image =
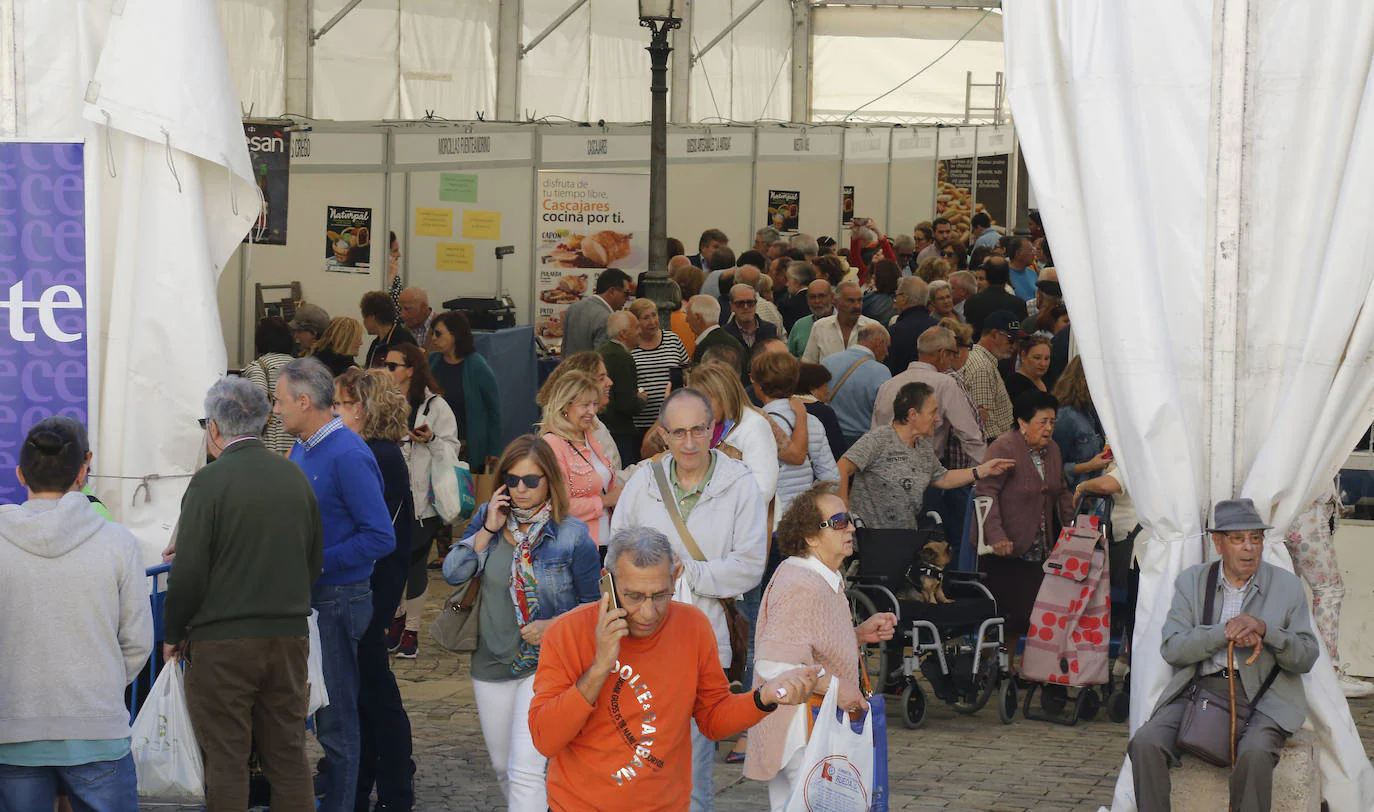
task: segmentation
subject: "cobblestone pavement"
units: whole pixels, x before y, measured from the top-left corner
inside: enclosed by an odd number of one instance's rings
[[[891,810],[1032,810],[1036,812],[1096,811],[1099,805],[1109,803],[1127,740],[1126,724],[1113,724],[1103,716],[1072,728],[1018,718],[1010,725],[1003,725],[991,705],[973,716],[962,716],[944,707],[932,706],[924,729],[912,731],[903,726],[894,700],[890,700],[889,755]],[[392,661],[413,726],[418,810],[502,810],[503,804],[479,728],[466,655],[454,655],[435,647],[426,632],[448,589],[436,575],[432,580],[418,659]],[[742,778],[742,766],[723,764],[724,746],[715,773],[718,812],[754,812],[768,808],[765,785]],[[1374,698],[1351,702],[1367,753],[1374,749],[1374,702]]]

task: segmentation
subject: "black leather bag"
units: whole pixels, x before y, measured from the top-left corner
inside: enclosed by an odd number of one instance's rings
[[[1233,744],[1229,739],[1231,729],[1229,696],[1207,689],[1200,684],[1201,662],[1195,668],[1192,682],[1187,694],[1187,702],[1176,740],[1178,748],[1216,766],[1231,767]],[[1280,668],[1275,665],[1254,698],[1248,702],[1236,699],[1235,745],[1243,737],[1254,708],[1276,679]],[[1212,617],[1221,563],[1217,562],[1210,568],[1207,578],[1203,620],[1207,621]]]

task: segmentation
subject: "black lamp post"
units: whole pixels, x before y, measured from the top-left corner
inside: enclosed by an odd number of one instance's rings
[[[662,329],[670,330],[670,313],[680,305],[678,289],[667,275],[666,184],[667,67],[672,48],[668,43],[668,31],[680,27],[681,21],[675,10],[683,0],[639,0],[639,14],[641,25],[651,30],[651,42],[647,49],[651,57],[651,131],[648,270],[640,296],[654,301],[658,308]]]

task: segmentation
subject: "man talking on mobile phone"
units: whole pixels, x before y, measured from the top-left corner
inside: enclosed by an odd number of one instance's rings
[[[529,713],[529,725],[535,746],[550,759],[546,779],[549,807],[556,812],[591,812],[604,809],[688,810],[692,793],[692,720],[708,739],[722,739],[751,727],[781,704],[802,704],[813,691],[820,670],[817,666],[789,670],[747,694],[732,694],[721,669],[715,634],[704,612],[692,605],[672,601],[675,581],[682,568],[666,535],[650,527],[626,527],[613,535],[607,549],[606,566],[613,576],[619,609],[612,609],[609,595],[562,615],[544,635]]]

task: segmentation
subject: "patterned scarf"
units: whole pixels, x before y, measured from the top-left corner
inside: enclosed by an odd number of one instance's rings
[[[551,504],[547,501],[535,509],[523,509],[513,506],[506,525],[514,541],[515,550],[512,557],[510,591],[518,625],[523,626],[536,619],[538,608],[537,584],[532,556],[532,552],[551,516]],[[511,666],[512,673],[518,675],[532,670],[537,664],[539,648],[522,640],[520,651]],[[526,525],[528,529],[522,532],[521,525]]]

